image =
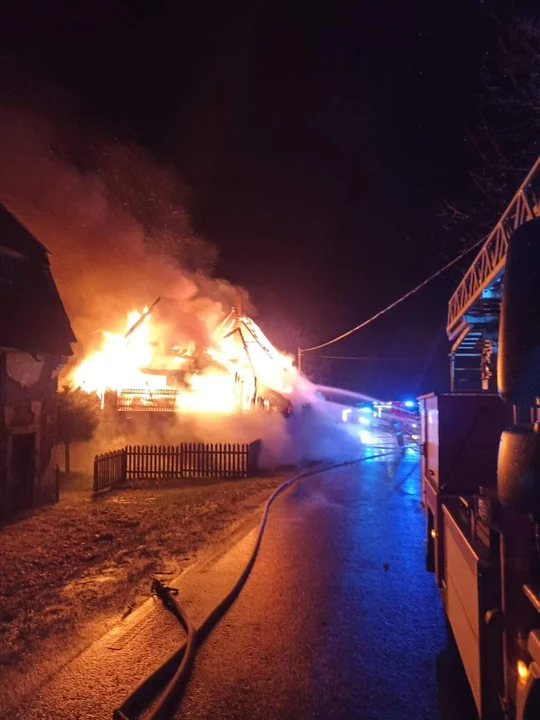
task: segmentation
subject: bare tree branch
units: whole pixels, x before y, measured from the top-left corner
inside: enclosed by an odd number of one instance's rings
[[[479,84],[475,116],[465,132],[471,151],[470,177],[472,186],[466,206],[460,207],[461,203],[450,199],[445,202],[441,215],[449,228],[456,227],[467,234],[487,231],[504,208],[523,177],[540,153],[540,22],[537,16],[517,16],[509,23],[492,16],[493,43],[490,51],[486,53]]]

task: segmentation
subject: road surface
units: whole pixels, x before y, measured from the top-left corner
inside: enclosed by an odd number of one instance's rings
[[[474,708],[456,650],[448,645],[441,603],[431,575],[424,570],[424,519],[420,505],[418,454],[412,451],[402,459],[394,455],[350,465],[301,480],[277,499],[273,506],[257,562],[242,593],[199,651],[189,685],[175,718],[234,720],[249,719],[357,718],[363,720],[474,720]],[[0,716],[12,718],[99,720],[108,719],[129,691],[173,650],[183,637],[172,616],[157,603],[151,600],[65,666],[40,679],[40,686],[29,693],[23,705]],[[177,580],[181,600],[197,625],[231,587],[250,553],[259,516],[255,513],[249,524],[223,548],[202,558]]]
[[[476,717],[459,658],[448,644],[440,600],[431,575],[424,571],[424,519],[420,505],[418,453],[411,453],[401,460],[394,456],[336,469],[300,482],[274,505],[257,563],[239,599],[199,652],[191,682],[176,717],[197,720],[204,718],[360,718],[364,720],[468,720]]]

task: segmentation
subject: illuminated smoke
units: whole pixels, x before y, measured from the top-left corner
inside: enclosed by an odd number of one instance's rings
[[[187,192],[173,168],[163,166],[141,148],[108,139],[91,129],[79,129],[70,110],[48,110],[43,102],[31,102],[8,96],[0,109],[0,199],[50,251],[53,273],[78,339],[74,364],[101,347],[104,332],[121,333],[125,328],[126,314],[133,309],[140,310],[161,296],[175,302],[161,307],[158,320],[163,344],[178,343],[203,347],[212,345],[212,331],[241,295],[243,312],[250,312],[248,293],[211,274],[217,256],[213,245],[195,234],[186,211]],[[335,453],[334,445],[339,445],[336,428],[324,411],[324,403],[309,382],[294,372],[290,397],[297,411],[307,402],[317,406],[316,414],[307,422],[295,418],[289,424],[279,415],[234,416],[234,420],[206,419],[193,426],[192,437],[204,441],[248,441],[263,437],[263,460],[267,465],[299,462],[301,458],[322,459]],[[65,108],[65,96],[48,93],[47,100]],[[176,430],[175,441],[182,440]]]
[[[77,150],[84,142],[84,132],[73,133],[73,122],[66,128],[58,118],[23,104],[5,105],[0,110],[0,199],[51,252],[51,267],[79,342],[75,350],[79,356],[100,344],[102,330],[121,331],[128,311],[148,305],[159,295],[177,300],[174,315],[168,319],[198,344],[208,342],[208,329],[235,303],[239,290],[223,280],[208,275],[216,258],[216,249],[193,232],[182,200],[183,186],[171,168],[163,168],[140,148],[95,139],[90,132],[91,149]],[[71,132],[76,137],[71,146],[67,139]],[[62,127],[67,137],[57,136]]]

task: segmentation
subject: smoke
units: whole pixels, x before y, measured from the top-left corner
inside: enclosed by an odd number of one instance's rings
[[[298,412],[286,419],[278,413],[254,412],[247,414],[222,415],[204,414],[193,416],[170,416],[169,420],[161,423],[155,417],[139,416],[131,428],[113,429],[104,424],[100,425],[94,439],[87,443],[76,443],[71,449],[71,467],[77,471],[92,473],[94,455],[131,445],[176,445],[183,442],[206,443],[250,443],[260,439],[259,469],[264,470],[287,466],[299,466],[310,461],[342,461],[356,458],[362,453],[362,446],[358,437],[354,437],[345,426],[336,424],[335,418],[325,402],[320,400],[306,410]],[[56,459],[62,464],[61,453]]]
[[[247,292],[211,275],[218,255],[215,246],[195,233],[188,215],[189,192],[173,167],[168,166],[134,143],[122,143],[81,122],[68,96],[49,87],[43,92],[20,93],[0,73],[0,90],[5,90],[0,111],[0,200],[49,249],[52,271],[79,343],[74,348],[76,361],[101,346],[103,331],[122,332],[128,311],[150,305],[158,296],[163,298],[153,319],[165,348],[177,344],[208,346],[213,328],[241,295],[244,312],[251,312]],[[136,430],[112,433],[105,422],[93,442],[73,448],[73,466],[90,471],[94,454],[127,444],[176,444],[180,442],[243,442],[262,441],[261,463],[263,467],[331,459],[358,452],[358,445],[338,429],[313,385],[298,375],[292,399],[296,412],[287,422],[280,414],[254,414],[219,417],[207,415],[162,426],[153,419],[147,424],[138,417]],[[308,414],[299,409],[308,402],[312,409]]]
[[[133,144],[121,144],[88,127],[79,127],[67,111],[51,111],[14,97],[0,108],[0,199],[49,250],[52,270],[78,341],[75,351],[79,357],[96,348],[103,330],[118,332],[123,329],[127,311],[148,305],[160,295],[175,301],[175,312],[166,317],[166,323],[197,344],[207,343],[211,329],[237,299],[239,290],[226,281],[210,276],[218,254],[212,244],[197,236],[190,224],[186,206],[188,192],[173,168],[160,163],[145,150]]]

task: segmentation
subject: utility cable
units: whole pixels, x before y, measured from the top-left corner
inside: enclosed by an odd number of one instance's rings
[[[392,362],[397,361],[412,361],[415,359],[411,357],[383,357],[383,358],[376,356],[336,356],[318,355],[317,357],[321,359],[357,361],[380,362],[388,361]]]
[[[368,319],[346,332],[331,340],[316,346],[301,349],[298,351],[302,354],[324,348],[345,338],[368,325],[394,308],[408,298],[416,293],[459,261],[474,249],[485,242],[488,236],[485,236],[460,254],[448,263],[419,284],[414,288]]]

